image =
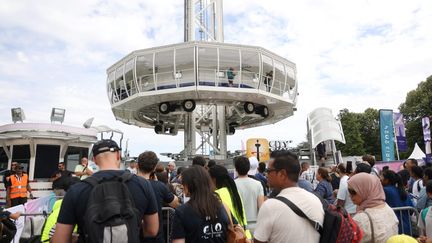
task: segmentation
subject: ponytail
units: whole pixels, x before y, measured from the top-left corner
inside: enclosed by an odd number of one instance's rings
[[[227,187],[228,190],[230,194],[231,200],[231,202],[234,208],[234,210],[237,214],[239,223],[240,225],[245,226],[244,223],[244,214],[242,201],[236,185],[234,181],[230,176],[226,168],[222,166],[218,165],[215,165],[209,168],[209,172],[211,177],[216,179],[216,188],[220,188]]]

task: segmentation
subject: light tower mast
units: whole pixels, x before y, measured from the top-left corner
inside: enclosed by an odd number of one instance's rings
[[[222,0],[186,0],[184,5],[185,9],[184,28],[184,42],[195,41],[203,41],[212,42],[210,41],[222,42],[224,41],[223,28],[223,13]],[[197,32],[199,33],[199,36],[196,36]]]
[[[202,153],[206,151],[208,146],[210,147],[216,159],[225,159],[227,155],[227,141],[225,111],[227,106],[214,104],[200,104],[194,112],[186,115],[187,125],[184,130],[184,140],[185,148],[184,153],[189,158],[193,156],[201,149]],[[220,42],[224,42],[223,27],[223,13],[222,0],[185,0],[185,15],[184,34],[185,42],[193,41]],[[211,120],[213,130],[208,128],[207,126],[200,124],[200,130],[196,128],[197,123],[207,119]],[[201,143],[196,149],[196,132],[201,138]]]

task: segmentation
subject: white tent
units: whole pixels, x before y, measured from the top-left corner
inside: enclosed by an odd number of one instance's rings
[[[422,159],[426,157],[426,155],[425,154],[418,145],[416,142],[414,149],[412,153],[408,158],[413,158],[419,160],[424,160]]]

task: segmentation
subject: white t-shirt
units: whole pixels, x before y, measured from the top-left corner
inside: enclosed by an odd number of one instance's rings
[[[128,167],[127,170],[128,170],[133,174],[137,174],[137,169],[135,168]]]
[[[413,184],[412,190],[412,194],[416,197],[415,198],[414,202],[416,203],[417,202],[417,198],[419,198],[421,189],[425,186],[423,186],[423,180],[421,179],[416,180]]]
[[[393,210],[385,202],[384,206],[380,206],[372,208],[365,209],[366,212],[368,212],[373,222],[375,243],[385,243],[390,237],[398,234],[398,220]],[[359,226],[360,226],[364,233],[363,237],[362,242],[366,243],[368,242],[372,242],[371,230],[371,226],[370,221],[368,217],[365,212],[361,212],[356,214],[353,218]]]
[[[77,172],[84,172],[84,168],[85,168],[83,165],[80,164],[76,165],[76,166],[74,171]],[[86,179],[89,176],[86,174],[85,174],[80,177],[81,176],[77,176],[82,180]],[[92,171],[91,167],[89,166],[87,166],[88,169]]]
[[[418,220],[418,226],[428,238],[431,237],[432,237],[432,207],[428,207],[430,208],[423,209]],[[423,221],[423,214],[424,214],[423,210],[427,210],[427,212],[425,216],[425,218]]]
[[[353,214],[356,212],[356,206],[352,201],[348,193],[348,184],[347,182],[349,178],[346,174],[345,176],[344,176],[340,179],[340,183],[339,188],[337,195],[337,199],[345,201],[344,206],[345,209],[348,213]]]
[[[254,236],[257,240],[270,243],[292,242],[301,243],[299,242],[312,243],[319,242],[320,236],[319,232],[315,229],[313,227],[309,221],[299,216],[295,213],[284,203],[276,199],[267,199],[260,209],[258,215],[257,224]],[[285,197],[291,201],[311,219],[318,222],[322,225],[324,217],[324,211],[320,200],[314,195],[301,188],[295,187],[290,187],[282,190],[278,196],[282,196]]]
[[[245,212],[246,216],[248,222],[256,222],[257,218],[258,211],[257,198],[264,195],[262,184],[258,181],[254,179],[247,177],[249,178],[237,178],[235,181],[237,188],[242,199]]]

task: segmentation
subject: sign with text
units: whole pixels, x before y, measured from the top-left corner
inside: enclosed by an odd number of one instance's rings
[[[393,111],[391,110],[379,110],[380,118],[380,125],[381,145],[382,157],[382,161],[393,161],[395,160],[394,153],[394,137],[393,116]]]
[[[293,141],[289,140],[287,141],[279,140],[273,140],[269,141],[269,147],[271,151],[284,150],[288,150],[289,148],[289,144]]]

